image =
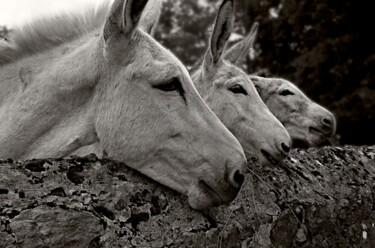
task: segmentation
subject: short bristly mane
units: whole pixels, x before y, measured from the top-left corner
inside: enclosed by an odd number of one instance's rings
[[[110,8],[110,4],[107,2],[96,8],[94,6],[87,9],[82,13],[74,15],[70,14],[62,14],[50,17],[47,17],[35,20],[18,28],[13,31],[8,44],[4,42],[0,43],[0,65],[2,65],[13,62],[21,58],[45,51],[49,49],[78,38],[94,30],[103,25]]]

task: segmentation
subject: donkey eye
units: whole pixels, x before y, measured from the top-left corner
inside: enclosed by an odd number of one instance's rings
[[[287,89],[284,90],[279,93],[279,95],[284,96],[290,95],[294,95],[294,93]]]
[[[247,93],[244,88],[240,85],[237,84],[232,86],[228,89],[231,91],[235,94],[242,94],[247,95]]]
[[[175,91],[179,93],[179,94],[183,99],[186,102],[185,92],[182,86],[181,81],[177,78],[172,78],[172,79],[164,83],[158,85],[154,85],[153,87],[162,91],[167,92],[171,92]]]
[[[174,78],[164,83],[158,85],[154,85],[153,87],[163,91],[169,92],[172,91],[178,91],[182,90],[182,87],[180,82],[178,78]]]

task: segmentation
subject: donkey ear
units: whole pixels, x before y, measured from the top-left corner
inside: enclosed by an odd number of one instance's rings
[[[237,64],[241,62],[246,56],[248,52],[253,46],[256,36],[258,28],[258,22],[255,22],[252,27],[250,32],[248,36],[241,41],[234,45],[229,49],[225,52],[224,58],[233,64]]]
[[[139,23],[141,29],[147,33],[151,35],[153,35],[156,26],[158,22],[161,11],[162,4],[161,0],[149,0],[144,10]]]
[[[215,64],[221,59],[224,49],[229,38],[233,28],[234,10],[234,5],[233,0],[224,0],[219,9],[216,19],[213,31],[210,42],[208,51],[205,57],[205,64]]]
[[[261,77],[260,77],[256,75],[248,75],[249,79],[253,82],[260,82],[261,81]]]
[[[265,82],[264,78],[261,77],[256,75],[248,75],[249,78],[255,87],[259,94],[261,94],[264,87],[268,88],[267,87],[266,85],[265,87]]]
[[[105,24],[103,34],[105,40],[119,33],[124,33],[127,35],[131,35],[136,28],[142,13],[148,1],[149,0],[116,0],[113,4],[110,12]]]

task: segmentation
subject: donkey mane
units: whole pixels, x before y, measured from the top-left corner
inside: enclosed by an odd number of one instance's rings
[[[40,18],[33,21],[20,27],[15,29],[12,33],[8,44],[0,43],[0,65],[14,62],[21,58],[45,51],[52,48],[71,41],[91,32],[103,25],[110,8],[110,1],[102,4],[97,8],[91,7],[80,13],[74,15],[66,13],[53,16]]]

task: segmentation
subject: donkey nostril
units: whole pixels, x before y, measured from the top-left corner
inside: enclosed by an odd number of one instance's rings
[[[281,144],[283,150],[285,153],[289,153],[290,149],[290,147],[284,143]]]
[[[232,175],[232,177],[230,181],[230,184],[236,188],[240,188],[242,185],[245,179],[245,176],[238,170],[236,170]]]
[[[322,120],[323,124],[328,126],[332,126],[332,121],[331,120],[327,118],[323,118]]]

